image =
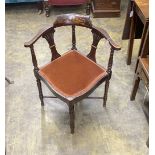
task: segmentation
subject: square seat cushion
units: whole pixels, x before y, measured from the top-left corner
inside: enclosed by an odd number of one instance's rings
[[[84,56],[77,51],[75,50],[71,50],[60,57],[40,68],[39,73],[40,76],[45,80],[46,80],[53,90],[60,95],[66,98],[70,101],[82,95],[88,91],[94,86],[104,77],[107,75],[106,69],[103,68],[85,56]]]

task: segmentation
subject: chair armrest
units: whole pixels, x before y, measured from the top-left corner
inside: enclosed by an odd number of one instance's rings
[[[100,34],[101,32],[101,34],[105,39],[109,41],[109,43],[114,50],[119,50],[122,48],[116,43],[115,43],[109,35],[104,29],[93,26],[93,29],[97,30]]]
[[[49,27],[46,27],[42,29],[29,41],[24,43],[24,47],[30,47],[43,35],[45,31],[46,31],[51,28],[53,27],[51,26],[47,26]]]

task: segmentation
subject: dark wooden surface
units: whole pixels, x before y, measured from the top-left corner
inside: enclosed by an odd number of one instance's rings
[[[122,39],[129,39],[128,51],[127,56],[127,65],[130,65],[131,63],[132,53],[134,41],[135,38],[141,38],[141,42],[139,50],[139,56],[142,51],[142,49],[145,39],[146,34],[149,24],[149,1],[147,0],[136,0],[134,1],[130,0],[129,3],[128,7],[127,12],[124,29]],[[134,15],[131,15],[132,14]]]
[[[101,84],[104,82],[106,83],[105,86],[105,91],[103,99],[103,106],[106,106],[107,97],[109,85],[109,82],[111,78],[112,73],[113,55],[115,50],[121,50],[120,46],[116,44],[104,29],[98,28],[94,26],[93,25],[91,21],[89,16],[85,16],[76,14],[66,14],[64,15],[59,15],[56,19],[53,25],[46,27],[39,31],[37,35],[28,42],[27,42],[23,45],[26,47],[30,47],[31,51],[32,60],[34,68],[34,74],[36,78],[38,88],[39,92],[39,95],[41,102],[42,107],[44,104],[43,99],[44,97],[42,92],[41,81],[43,81],[47,86],[54,94],[57,97],[63,101],[67,104],[69,108],[70,122],[71,133],[74,133],[74,121],[75,115],[74,108],[74,104],[83,99],[87,97]],[[37,61],[34,49],[34,43],[41,37],[45,38],[47,41],[51,50],[52,57],[51,60],[52,61],[56,59],[61,56],[56,49],[55,43],[54,40],[54,36],[55,28],[60,27],[62,26],[71,26],[72,28],[72,49],[76,49],[76,35],[75,30],[76,26],[86,27],[87,28],[91,29],[93,36],[93,44],[92,42],[90,53],[86,56],[89,58],[95,62],[96,62],[96,51],[98,43],[102,38],[104,38],[109,42],[111,49],[107,68],[107,72],[108,74],[101,79],[101,80],[96,83],[93,88],[86,92],[82,95],[73,99],[74,100],[68,100],[68,98],[62,96],[53,89],[51,85],[47,82],[47,80],[42,77],[38,72],[39,70]]]
[[[145,24],[145,26],[142,39],[141,42],[138,55],[139,56],[142,58],[147,57],[148,54],[149,56],[149,25],[147,24]],[[137,59],[135,70],[135,74],[138,66],[139,59]]]
[[[50,11],[52,7],[53,6],[54,6],[52,3],[52,1],[49,2],[48,0],[47,1],[43,1],[43,2],[39,4],[39,9],[41,14],[42,13],[44,9],[45,11],[46,18],[47,17],[51,16],[50,15]],[[89,15],[90,13],[90,4],[91,6],[90,1],[92,0],[85,0],[87,1],[83,4],[87,6],[85,7],[86,9],[86,15]],[[68,5],[70,5],[69,2]],[[77,5],[79,5],[78,3]],[[63,6],[62,4],[61,6]]]
[[[121,8],[120,10],[121,0],[92,0],[91,7],[92,5],[92,9],[93,17],[97,18],[110,17],[118,17],[120,16]]]
[[[139,61],[137,71],[135,75],[135,78],[133,88],[132,90],[130,99],[133,100],[134,100],[138,89],[140,80],[142,80],[144,83],[147,89],[149,90],[149,58],[143,58],[139,57]]]
[[[136,0],[134,1],[135,5],[135,10],[138,15],[143,23],[144,23],[148,22],[146,21],[149,20],[149,0]]]
[[[123,31],[122,40],[126,40],[129,39],[131,26],[131,20],[134,19],[130,17],[130,14],[133,9],[132,6],[133,8],[133,3],[135,3],[131,0],[129,0],[129,3],[128,4],[126,16],[125,23]],[[136,18],[135,31],[135,39],[140,39],[142,35],[144,25],[143,27],[143,24],[139,18],[137,18],[136,13],[134,18]]]
[[[147,27],[147,30],[145,35],[143,39],[144,39],[143,42],[142,47],[140,47],[140,52],[139,52],[137,61],[135,71],[135,75],[133,87],[131,95],[131,100],[134,100],[137,92],[137,88],[138,90],[140,80],[143,80],[144,83],[148,90],[149,90],[149,27]]]
[[[142,105],[143,110],[148,122],[149,122],[149,98],[148,94],[149,90],[149,59],[148,57],[146,58],[139,57],[138,66],[137,71],[136,69],[136,74],[135,74],[133,86],[130,98],[131,101],[135,100],[135,96],[136,98],[137,91],[139,87],[140,80],[142,80],[144,84],[147,89],[147,93],[146,91],[147,96],[145,96],[144,101]],[[146,144],[149,148],[149,137],[146,142]]]

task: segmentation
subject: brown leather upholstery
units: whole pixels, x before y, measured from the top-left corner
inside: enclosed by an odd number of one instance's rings
[[[77,51],[73,50],[71,50],[48,64],[39,69],[39,73],[51,86],[56,92],[62,96],[66,97],[70,100],[71,100],[81,95],[82,95],[88,91],[99,81],[104,77],[107,75],[106,69],[103,68],[92,61],[88,58],[84,56]]]

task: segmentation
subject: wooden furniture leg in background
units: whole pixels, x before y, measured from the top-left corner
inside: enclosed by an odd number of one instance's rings
[[[44,4],[45,13],[46,17],[49,17],[50,13],[50,7],[48,1],[45,1],[43,2]]]
[[[90,15],[90,12],[91,4],[90,0],[88,0],[86,6],[87,4],[86,9],[86,15]]]
[[[139,57],[139,61],[137,70],[135,76],[134,84],[133,87],[133,91],[132,89],[130,100],[134,100],[138,89],[140,80],[142,80],[144,83],[147,89],[149,89],[149,58],[143,58]]]
[[[134,12],[131,20],[130,34],[129,37],[128,51],[127,56],[127,65],[130,65],[131,63],[132,53],[134,41],[136,28],[136,22],[135,24],[136,20],[136,15]]]
[[[139,58],[139,56],[143,58],[143,57],[147,57],[148,54],[149,56],[149,23],[147,22],[144,27],[143,31],[142,38],[139,50],[138,56]],[[135,74],[136,73],[139,61],[139,59],[137,59],[135,70]]]
[[[135,79],[134,84],[130,98],[131,101],[135,100],[135,97],[139,86],[140,78],[136,76]]]
[[[56,0],[55,1],[53,0],[54,1],[45,0],[41,3],[44,5],[42,5],[45,11],[46,18],[47,17],[49,17],[50,13],[50,9],[54,2],[55,7],[56,6],[63,6],[63,3],[65,3],[64,6],[69,5],[67,6],[72,5],[74,6],[74,5],[80,5],[82,5],[77,3],[77,4],[76,3],[75,1],[75,4],[73,5],[72,3],[70,4],[68,1],[64,2],[62,0],[62,4],[59,3],[61,2],[57,2],[56,4]],[[90,15],[91,1],[92,0],[86,0],[83,4],[87,5],[86,6],[86,14],[89,15]]]
[[[43,12],[44,6],[43,1],[39,1],[37,4],[38,10],[38,14],[42,14]]]

